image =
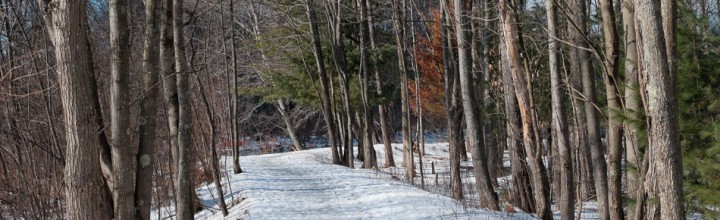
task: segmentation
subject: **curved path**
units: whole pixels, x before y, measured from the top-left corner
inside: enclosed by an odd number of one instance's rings
[[[500,219],[517,218],[521,216],[475,209],[466,209],[459,203],[447,197],[431,193],[393,179],[388,175],[365,169],[354,169],[328,164],[329,149],[315,149],[306,151],[245,157],[240,158],[245,173],[230,176],[235,203],[231,202],[230,187],[226,187],[227,179],[223,180],[227,203],[231,204],[230,215],[225,219]],[[206,206],[214,206],[215,202],[210,192],[215,192],[213,183],[197,189]],[[196,219],[222,219],[221,213],[211,208],[197,214]]]

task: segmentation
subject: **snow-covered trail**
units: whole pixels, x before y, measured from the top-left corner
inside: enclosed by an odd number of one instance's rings
[[[230,188],[237,204],[230,206],[230,214],[225,219],[524,219],[529,216],[522,214],[511,214],[468,208],[464,208],[462,204],[448,197],[431,193],[402,182],[392,179],[389,175],[366,169],[355,169],[329,164],[329,149],[315,149],[288,153],[241,157],[241,164],[245,173],[232,175],[231,167],[225,167],[225,172],[230,175],[231,187],[227,187],[227,179],[223,177],[223,186],[225,190],[227,203],[232,205]],[[214,184],[208,184],[198,188],[198,193],[206,206],[214,207],[196,214],[196,219],[223,219],[222,215],[217,209],[216,203],[211,193],[215,193]]]
[[[374,176],[374,171],[360,170],[352,170],[346,167],[323,164],[311,158],[307,158],[307,154],[281,154],[250,158],[244,161],[249,170],[245,175],[249,178],[241,178],[239,185],[242,189],[243,196],[248,198],[249,217],[260,219],[286,219],[309,218],[313,219],[398,218],[439,218],[451,213],[453,209],[463,209],[459,207],[454,207],[455,203],[443,197],[434,195],[396,181],[380,179]],[[250,166],[260,168],[253,171]]]

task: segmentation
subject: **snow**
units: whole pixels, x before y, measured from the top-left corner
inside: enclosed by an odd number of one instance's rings
[[[396,180],[388,172],[363,169],[354,169],[330,164],[330,150],[325,148],[294,152],[241,157],[241,164],[245,173],[232,175],[232,166],[225,166],[223,172],[228,175],[231,184],[227,186],[227,178],[223,176],[223,184],[230,213],[225,219],[531,219],[530,215],[522,213],[509,213],[490,211],[469,207],[448,197],[426,191],[415,186]],[[208,183],[197,189],[198,194],[205,206],[210,207],[194,215],[198,219],[223,219],[213,195],[215,191],[214,184]],[[168,207],[153,211],[152,219],[164,219],[172,215],[173,209]],[[383,163],[382,145],[377,145],[379,165]],[[398,166],[403,158],[395,156]],[[358,166],[363,162],[356,160]]]
[[[355,169],[331,164],[330,148],[322,148],[293,152],[241,157],[241,164],[245,172],[237,175],[233,174],[229,158],[225,157],[220,160],[224,162],[222,179],[226,202],[229,207],[229,216],[223,217],[217,205],[214,184],[205,182],[197,191],[205,209],[195,215],[195,219],[535,219],[533,216],[507,204],[507,191],[512,185],[512,179],[510,175],[499,177],[497,190],[500,197],[501,212],[480,209],[472,168],[472,160],[460,162],[465,198],[461,203],[444,195],[450,195],[449,182],[448,143],[430,143],[425,146],[426,151],[421,169],[416,152],[415,165],[418,175],[411,183],[403,179],[405,170],[402,166],[402,144],[392,144],[396,167],[382,167],[378,170],[359,169],[363,162],[355,159]],[[598,219],[597,204],[594,200],[576,205],[576,215],[583,219]],[[151,219],[173,219],[174,211],[172,207],[164,207],[153,211]],[[384,165],[385,154],[384,145],[375,145],[379,167]],[[503,167],[507,170],[510,165],[508,151],[503,154]],[[560,212],[553,206],[553,214],[556,219],[560,219]],[[439,134],[430,139],[436,141],[443,141]],[[702,219],[697,215],[692,215],[691,219]],[[513,208],[512,214],[507,212],[507,208]],[[422,168],[424,179],[419,173]],[[431,173],[434,166],[435,174]]]

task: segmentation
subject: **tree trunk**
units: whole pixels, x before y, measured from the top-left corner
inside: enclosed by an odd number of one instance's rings
[[[367,16],[368,13],[366,0],[358,0],[359,18],[361,19],[360,26],[360,36],[361,70],[360,80],[361,84],[363,108],[363,116],[362,126],[363,130],[361,135],[364,140],[365,154],[364,168],[373,169],[377,169],[376,153],[373,146],[371,138],[371,133],[373,132],[372,125],[373,127],[372,112],[370,107],[369,92],[369,84],[368,55],[367,51],[368,45],[368,32],[369,28]]]
[[[130,51],[128,21],[128,3],[124,0],[109,0],[109,7],[110,45],[111,51],[111,76],[112,80],[111,89],[111,105],[112,165],[114,174],[113,176],[114,182],[113,193],[115,209],[115,219],[125,220],[126,219],[135,219],[134,203],[134,191],[135,185],[133,184],[134,170],[132,164],[132,155],[130,143],[129,121],[130,117],[129,86],[129,67]]]
[[[188,79],[189,73],[185,56],[183,30],[183,5],[182,0],[174,0],[173,9],[173,32],[174,42],[173,46],[175,55],[175,62],[177,81],[178,119],[178,147],[177,151],[176,212],[178,220],[194,219],[193,194],[194,189],[192,185],[191,175],[192,165],[190,159],[190,153],[192,128],[192,124],[190,112],[190,105]],[[175,136],[170,137],[175,139]]]
[[[393,152],[391,144],[392,138],[390,135],[390,129],[387,120],[387,109],[386,105],[382,103],[378,105],[378,112],[381,131],[383,143],[385,151],[385,167],[394,167],[395,165]],[[378,65],[376,65],[378,63],[377,56],[371,53],[371,60],[375,65],[373,65],[374,77],[376,89],[376,93],[378,97],[383,97],[383,86],[380,72],[378,69]],[[368,31],[370,46],[373,51],[377,49],[376,42],[375,44],[374,27],[372,13],[367,13]],[[370,1],[365,1],[366,5],[368,11],[372,12]]]
[[[393,13],[393,17],[397,47],[398,64],[400,77],[401,102],[402,123],[403,145],[403,153],[404,157],[403,165],[406,169],[405,176],[408,181],[414,182],[415,171],[412,151],[413,145],[410,132],[409,103],[408,102],[407,67],[406,60],[407,55],[405,29],[405,15],[404,11],[407,7],[406,0],[392,0]]]
[[[500,17],[500,21],[503,26],[502,36],[505,40],[505,50],[507,50],[507,54],[515,89],[515,94],[517,99],[522,121],[522,130],[526,156],[528,157],[528,164],[532,174],[532,180],[536,212],[541,219],[552,219],[552,214],[550,210],[549,191],[547,174],[544,167],[538,142],[537,135],[533,135],[535,128],[535,115],[528,89],[529,76],[528,71],[522,63],[520,53],[522,53],[519,34],[516,17],[513,7],[505,0],[501,0],[498,5]]]
[[[657,189],[657,195],[649,194],[650,200],[655,196],[659,197],[660,219],[685,219],[684,201],[682,185],[683,178],[680,146],[678,135],[678,119],[677,100],[674,93],[676,84],[673,68],[675,55],[674,42],[674,28],[663,33],[663,26],[670,27],[674,24],[674,9],[670,9],[666,14],[666,5],[662,5],[664,14],[660,14],[660,1],[637,0],[635,5],[636,13],[636,18],[650,18],[648,19],[637,19],[642,36],[642,68],[643,76],[647,83],[644,89],[647,95],[648,118],[651,122],[648,131],[649,147],[647,157],[649,157],[649,169],[645,178],[645,190]],[[666,36],[670,36],[669,42]],[[672,48],[667,48],[669,44]]]
[[[452,87],[448,88],[452,91],[458,90],[457,96],[452,99],[453,100],[457,99],[458,108],[461,108],[460,89],[458,71],[458,63],[455,57],[453,46],[454,38],[452,38],[452,26],[453,24],[450,9],[446,2],[444,2],[440,5],[445,8],[445,15],[443,21],[446,24],[443,30],[445,33],[445,38],[444,42],[448,51],[447,57],[444,57],[444,62],[447,61],[446,66],[451,73],[448,73],[456,78],[448,78],[454,80],[458,80],[457,88],[454,87],[454,82],[449,82]],[[459,119],[453,122],[459,124],[452,124],[449,128],[458,134],[458,138],[456,147],[458,151],[457,153],[462,161],[467,161],[468,157],[467,158],[466,142],[463,133],[463,117],[462,108],[457,111]],[[454,119],[455,115],[451,115],[447,116]],[[450,133],[449,136],[453,137]],[[454,91],[452,94],[455,95]]]
[[[292,120],[289,116],[287,110],[287,106],[284,101],[283,99],[280,99],[276,101],[277,105],[276,105],[278,110],[281,114],[281,117],[285,125],[285,129],[287,133],[290,137],[293,144],[293,150],[298,151],[306,149],[304,145],[301,141],[297,134],[296,127],[292,124]]]
[[[418,68],[417,57],[417,37],[412,37],[410,43],[408,47],[412,48],[411,63],[414,73],[415,78],[414,83],[416,94],[415,98],[416,108],[416,141],[415,146],[418,148],[413,150],[418,152],[418,159],[420,168],[421,176],[421,183],[424,188],[424,178],[422,178],[422,157],[425,153],[424,126],[424,121],[422,105],[422,101],[419,94],[420,88],[420,73]],[[417,6],[414,2],[410,9],[410,20],[415,20],[418,18],[415,17],[417,14],[416,10]],[[418,36],[416,33],[416,29],[415,25],[410,25],[410,36]]]
[[[336,127],[334,128],[336,132],[336,141],[339,154],[339,164],[343,165],[346,161],[346,144],[347,140],[345,139],[346,135],[347,126],[342,126],[345,125],[344,120],[342,109],[338,109],[343,106],[338,107],[338,103],[339,101],[336,95],[335,82],[333,72],[329,72],[328,78],[329,84],[329,91],[331,103],[332,116],[335,121],[336,119]]]
[[[505,41],[501,36],[499,47],[501,50],[503,86],[505,92],[504,96],[506,125],[507,141],[507,145],[510,156],[511,168],[511,174],[513,179],[512,198],[512,204],[527,212],[535,212],[535,203],[533,195],[532,181],[530,175],[524,149],[521,142],[521,124],[518,113],[518,104],[515,95],[515,90],[510,68],[510,64],[508,60],[508,53],[505,49]],[[499,28],[502,33],[502,25]]]
[[[574,219],[574,212],[575,186],[573,180],[573,170],[571,150],[568,133],[567,116],[564,109],[563,102],[564,97],[560,87],[562,80],[560,74],[559,58],[558,33],[556,25],[556,18],[555,5],[552,0],[545,0],[548,21],[549,45],[549,66],[551,83],[552,133],[552,137],[558,153],[557,160],[553,160],[553,164],[557,163],[556,168],[559,168],[559,180],[553,180],[559,182],[559,193],[556,197],[557,203],[561,212],[561,219]]]
[[[136,157],[137,162],[135,184],[135,218],[145,220],[150,219],[150,212],[152,204],[152,182],[155,159],[155,148],[156,120],[155,118],[157,111],[156,103],[158,91],[157,82],[158,84],[159,60],[159,51],[160,15],[162,7],[161,1],[151,0],[147,0],[145,4],[145,13],[146,17],[145,32],[145,39],[143,55],[143,62],[144,74],[143,79],[144,89],[143,96],[141,100],[141,109],[140,116],[138,153]]]
[[[177,137],[177,114],[177,87],[175,71],[175,65],[174,61],[175,53],[173,47],[173,0],[164,0],[164,12],[162,17],[160,47],[160,61],[162,65],[163,81],[163,97],[165,102],[166,114],[168,125],[169,137]],[[177,138],[169,138],[171,154],[172,167],[174,167],[177,156]]]
[[[669,80],[673,83],[672,85],[678,84],[676,83],[677,75],[678,68],[677,47],[676,43],[677,41],[676,31],[677,15],[677,5],[676,1],[672,0],[661,0],[660,6],[661,5],[662,26],[665,42],[667,54],[668,70],[670,71]],[[677,89],[673,86],[667,89],[671,89],[671,94],[677,96]],[[700,16],[704,16],[705,13],[701,13]],[[706,6],[703,4],[703,8]]]
[[[570,97],[572,97],[573,111],[574,118],[573,135],[574,149],[577,153],[575,167],[577,176],[576,180],[580,185],[579,195],[580,199],[585,200],[589,199],[595,188],[592,184],[593,180],[590,150],[588,149],[587,118],[585,105],[585,101],[581,98],[584,90],[582,79],[583,72],[587,70],[589,59],[587,51],[577,48],[580,47],[587,47],[587,42],[585,41],[586,13],[585,0],[568,0],[569,11],[576,12],[569,15],[568,24],[568,31],[571,37],[570,41],[572,44],[570,48],[568,57],[571,68],[570,75]]]
[[[482,95],[483,99],[482,103],[485,105],[482,108],[486,111],[492,109],[494,105],[490,88],[492,79],[491,75],[494,71],[490,67],[491,63],[490,58],[491,38],[487,30],[492,30],[494,22],[491,22],[494,11],[487,0],[483,0],[481,6],[477,12],[482,12],[484,29],[477,29],[476,33],[479,37],[475,37],[476,47],[472,47],[478,51],[473,53],[473,55],[477,54],[482,56],[477,56],[477,71],[482,73],[482,93],[477,93]],[[491,180],[497,185],[497,178],[503,176],[503,148],[498,144],[497,140],[494,136],[494,130],[496,126],[496,120],[488,116],[487,112],[482,112],[483,116],[487,119],[483,121],[483,134],[485,142],[485,146],[488,156],[487,162]],[[477,26],[481,26],[478,22]]]
[[[219,163],[219,159],[217,151],[217,125],[215,122],[214,116],[215,114],[212,109],[203,85],[198,75],[196,73],[196,77],[199,87],[201,96],[205,110],[206,116],[208,119],[209,128],[210,132],[211,146],[210,145],[211,151],[211,170],[214,184],[216,188],[216,192],[218,196],[218,204],[224,217],[228,215],[228,211],[221,182],[221,175]]]
[[[609,155],[608,200],[609,218],[619,220],[624,218],[622,196],[622,172],[621,168],[622,152],[622,122],[618,113],[622,111],[620,96],[618,85],[618,61],[619,57],[618,52],[618,35],[615,26],[615,15],[611,0],[601,0],[600,5],[603,23],[603,34],[605,45],[605,52],[603,60],[604,78],[606,90],[608,108],[607,112],[608,118],[608,128],[607,143]]]
[[[609,219],[608,198],[608,194],[607,167],[604,155],[604,152],[601,140],[597,106],[597,101],[595,91],[594,75],[591,63],[588,59],[588,62],[583,63],[582,69],[583,94],[586,100],[585,103],[585,111],[586,115],[588,146],[590,151],[593,177],[598,205],[598,212],[601,219]]]
[[[333,113],[331,103],[331,99],[326,71],[321,47],[319,34],[313,1],[314,0],[308,0],[306,3],[306,12],[308,16],[312,36],[313,52],[321,86],[321,99],[323,111],[322,110],[327,129],[327,136],[331,151],[333,164],[340,164],[340,159],[337,149],[335,133],[335,122],[333,118]]]
[[[232,18],[230,24],[231,52],[232,74],[233,82],[232,86],[233,88],[232,92],[231,109],[231,134],[233,153],[232,164],[233,162],[233,170],[234,174],[238,174],[243,172],[239,162],[240,153],[239,144],[239,131],[237,119],[238,115],[238,93],[237,89],[238,84],[237,61],[235,37],[235,30],[234,26],[235,22],[234,18]],[[229,0],[229,12],[230,16],[234,16],[234,0]]]
[[[452,53],[450,46],[451,40],[448,31],[450,24],[447,18],[448,11],[446,0],[440,0],[441,14],[442,30],[442,45],[444,79],[445,101],[445,107],[447,114],[449,149],[450,177],[452,197],[457,200],[462,200],[464,197],[461,177],[460,174],[460,164],[459,145],[463,140],[461,131],[462,127],[462,114],[460,111],[460,93],[459,80],[451,66],[450,53]]]
[[[677,91],[677,84],[678,66],[676,26],[677,20],[677,2],[668,0],[661,0],[661,6],[662,26],[664,35],[667,54],[667,61],[669,74],[668,76],[669,86],[665,87],[665,90],[670,92],[670,97],[676,97],[679,95]],[[679,132],[668,133],[675,134],[674,143],[670,146],[678,148],[670,150],[678,154],[669,154],[669,157],[661,157],[663,162],[670,162],[666,158],[671,158],[671,163],[678,166],[672,173],[676,173],[670,178],[679,178],[674,180],[672,184],[666,181],[661,182],[659,185],[660,196],[662,201],[663,194],[670,194],[670,197],[680,198],[680,203],[671,203],[671,209],[680,210],[674,213],[661,203],[660,207],[661,211],[661,218],[668,219],[668,214],[675,214],[684,218],[682,180],[682,160],[679,142]],[[670,98],[671,106],[671,112],[670,117],[675,117],[674,125],[677,132],[677,102],[676,98]],[[701,12],[701,17],[705,14]],[[648,100],[652,97],[648,95]],[[653,166],[655,169],[659,166]],[[651,108],[649,104],[647,108]]]
[[[466,24],[468,23],[467,14],[468,9],[466,5],[473,3],[457,0],[454,5],[456,28],[456,38],[458,47],[459,75],[463,108],[467,130],[468,145],[471,149],[472,156],[477,189],[479,193],[482,207],[493,210],[500,210],[497,201],[497,196],[492,185],[486,163],[485,147],[480,145],[484,143],[480,132],[480,116],[476,110],[475,104],[476,102],[474,88],[470,71],[471,60],[470,53],[469,40],[466,35]]]
[[[638,123],[641,119],[639,116],[639,111],[644,110],[640,101],[638,91],[639,87],[638,78],[638,62],[635,25],[634,14],[634,6],[632,0],[624,0],[622,6],[623,26],[625,34],[624,38],[625,48],[625,92],[624,96],[625,102],[625,115],[626,119],[624,125],[626,160],[627,195],[631,198],[639,193],[638,189],[641,183],[639,175],[641,174],[642,160],[638,138],[639,127]],[[628,206],[627,219],[635,219],[635,214],[638,209],[642,209],[641,205],[636,201],[634,206]]]
[[[591,164],[596,195],[598,203],[598,213],[601,219],[609,219],[609,213],[608,208],[607,171],[606,164],[600,139],[598,113],[596,107],[597,102],[596,98],[593,69],[589,53],[584,48],[588,46],[586,31],[586,2],[583,0],[577,0],[572,3],[572,8],[583,12],[581,13],[576,13],[572,20],[573,20],[569,27],[573,33],[574,42],[578,48],[575,48],[577,54],[582,84],[582,94],[584,101],[584,106],[588,148],[591,158]]]
[[[306,148],[305,147],[300,140],[297,134],[295,126],[292,123],[291,119],[288,114],[288,109],[287,104],[286,104],[284,99],[278,99],[276,102],[276,106],[281,115],[281,117],[284,123],[286,128],[285,129],[288,134],[290,137],[293,143],[293,147],[295,151],[303,150]]]
[[[581,69],[583,89],[582,93],[585,100],[585,111],[587,130],[587,138],[591,159],[593,177],[598,205],[598,212],[600,219],[609,219],[608,198],[608,194],[607,167],[600,135],[599,118],[598,120],[597,102],[593,69],[591,59],[588,52],[584,49],[578,48],[579,52],[580,65]],[[575,23],[575,28],[578,28],[581,34],[585,34],[587,29],[585,25],[585,13],[580,13],[584,17],[577,23]],[[587,35],[585,35],[577,42],[579,47],[585,47],[589,45],[586,40]],[[579,4],[584,9],[586,6],[585,0],[579,0]]]
[[[343,109],[344,110],[339,112],[344,114],[345,121],[344,128],[346,131],[342,137],[345,139],[344,144],[345,153],[341,163],[352,168],[354,167],[353,148],[353,113],[350,107],[350,90],[349,79],[350,75],[347,70],[346,64],[347,62],[344,49],[344,43],[342,38],[343,34],[342,29],[342,2],[339,0],[328,0],[326,6],[327,14],[332,37],[331,44],[333,59],[338,74],[340,78],[340,87],[341,101]]]
[[[83,0],[69,1],[60,1],[38,0],[39,6],[45,10],[44,18],[50,38],[55,47],[56,65],[63,109],[66,139],[66,162],[64,171],[66,218],[71,219],[105,219],[113,215],[106,212],[111,205],[106,203],[101,195],[104,191],[104,184],[99,165],[99,141],[97,133],[99,124],[91,123],[96,120],[96,113],[94,108],[93,91],[95,82],[93,78],[94,71],[90,54],[89,42],[86,34],[87,26],[86,13],[87,1]]]

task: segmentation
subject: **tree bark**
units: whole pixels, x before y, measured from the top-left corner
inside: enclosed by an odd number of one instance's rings
[[[415,174],[413,155],[413,145],[410,132],[410,125],[409,110],[407,76],[407,66],[406,59],[407,55],[405,29],[405,15],[404,11],[407,7],[407,3],[406,0],[392,0],[393,14],[393,21],[395,29],[395,34],[397,46],[398,65],[400,77],[401,102],[402,123],[403,145],[403,153],[404,157],[403,165],[406,169],[405,176],[406,180],[413,182]]]
[[[177,123],[178,112],[177,111],[177,89],[174,58],[175,54],[173,47],[173,0],[163,0],[164,12],[162,17],[160,42],[160,59],[163,76],[163,97],[165,102],[166,114],[168,124],[169,138],[171,154],[171,160],[174,168],[177,155],[177,139],[171,137],[177,137],[178,132]]]
[[[369,28],[367,16],[368,13],[366,0],[358,0],[359,18],[361,19],[360,26],[360,35],[361,69],[361,73],[360,77],[363,107],[362,135],[365,151],[365,158],[363,166],[368,169],[377,169],[376,153],[372,143],[371,136],[373,123],[369,97],[369,84],[368,55],[367,51],[368,45],[368,30]]]
[[[552,219],[552,214],[550,210],[549,191],[547,174],[544,167],[537,138],[537,135],[533,136],[535,123],[535,114],[532,105],[528,88],[529,74],[525,71],[528,71],[521,62],[521,57],[520,55],[522,46],[519,41],[520,40],[516,17],[513,7],[505,0],[501,0],[498,5],[500,17],[500,21],[503,26],[502,36],[505,40],[505,48],[500,48],[507,50],[507,54],[515,89],[515,94],[517,99],[522,121],[522,130],[526,156],[528,157],[528,164],[532,174],[532,180],[536,212],[541,219]]]
[[[621,168],[622,152],[622,122],[618,113],[622,111],[621,102],[621,98],[618,86],[618,62],[619,58],[618,51],[618,35],[615,26],[615,14],[611,0],[600,0],[600,6],[602,17],[603,34],[605,46],[603,62],[604,76],[608,108],[607,112],[608,118],[608,126],[607,143],[609,155],[608,200],[609,218],[619,220],[624,218],[622,196],[622,172]]]
[[[231,64],[232,71],[230,72],[234,75],[232,76],[233,82],[232,86],[233,88],[232,92],[231,109],[231,132],[233,158],[232,157],[233,169],[234,174],[238,174],[243,172],[239,162],[240,153],[239,144],[240,140],[239,135],[239,131],[237,118],[238,110],[238,93],[237,89],[238,84],[237,61],[236,49],[235,36],[235,31],[234,18],[232,18],[230,24],[231,28],[230,29],[231,58],[232,66]],[[234,0],[229,0],[229,12],[230,16],[234,16]]]
[[[293,125],[290,117],[288,114],[288,107],[284,99],[280,99],[276,100],[276,106],[281,115],[281,117],[284,123],[286,128],[285,129],[289,136],[290,136],[291,140],[293,143],[293,150],[297,151],[306,149],[305,148],[305,147],[298,137],[295,126]]]
[[[190,161],[190,153],[192,129],[192,124],[190,112],[190,105],[188,79],[189,73],[185,56],[183,30],[183,5],[182,0],[174,0],[173,5],[173,32],[174,42],[173,46],[175,55],[175,62],[177,81],[178,119],[178,134],[177,138],[178,142],[177,156],[176,195],[176,212],[178,220],[194,219],[193,194],[194,188],[192,185],[191,175],[192,165]],[[175,136],[170,137],[175,139]]]
[[[66,218],[71,219],[105,219],[113,215],[106,212],[111,205],[106,203],[101,195],[104,191],[104,184],[99,165],[99,141],[97,133],[99,125],[94,122],[97,116],[94,107],[95,100],[92,100],[95,81],[93,77],[94,72],[86,30],[87,26],[86,14],[87,0],[63,1],[38,0],[39,7],[44,11],[44,18],[50,38],[55,47],[56,66],[63,108],[63,113],[65,125],[66,150],[66,162],[64,171]]]
[[[390,129],[387,120],[387,106],[382,103],[378,105],[378,112],[381,131],[383,143],[385,151],[385,167],[394,167],[395,165],[393,151],[391,144],[392,138],[390,134]],[[374,77],[376,89],[376,95],[379,97],[384,97],[383,92],[383,86],[380,72],[378,68],[377,62],[378,64],[377,56],[371,53],[371,61],[376,65],[373,65]],[[370,46],[373,51],[377,49],[376,42],[375,44],[374,26],[371,6],[370,1],[365,1],[367,9],[370,13],[367,13],[368,31]]]
[[[490,67],[491,63],[490,59],[491,37],[488,30],[492,30],[494,22],[491,22],[494,11],[488,0],[483,0],[477,13],[482,12],[484,29],[479,28],[474,32],[479,37],[475,37],[476,47],[472,47],[478,51],[473,53],[473,55],[478,54],[477,59],[477,71],[482,73],[481,79],[483,84],[481,85],[482,93],[477,93],[483,97],[482,102],[485,105],[481,108],[488,112],[494,105],[492,98],[491,89],[491,84],[493,70]],[[503,176],[503,148],[498,144],[498,140],[493,136],[497,121],[488,116],[487,112],[482,112],[484,119],[483,124],[483,133],[486,151],[488,155],[487,159],[488,169],[490,173],[490,177],[494,184],[497,185],[497,178]],[[480,27],[479,21],[476,26]],[[476,25],[476,22],[471,23]]]
[[[144,91],[142,95],[139,129],[139,135],[138,153],[136,157],[137,162],[135,184],[135,218],[145,220],[150,219],[150,213],[152,202],[152,190],[153,172],[155,161],[155,151],[156,117],[157,109],[156,102],[159,88],[155,85],[158,83],[159,62],[159,51],[160,15],[162,7],[161,1],[155,0],[145,0],[145,7],[146,22],[145,27],[145,38],[143,56],[143,64],[144,72],[143,79]]]
[[[111,109],[112,161],[114,185],[113,186],[113,193],[115,209],[115,218],[120,220],[131,219],[135,219],[134,203],[134,194],[135,186],[133,183],[134,176],[132,162],[132,155],[130,143],[130,138],[131,134],[129,128],[130,109],[129,94],[129,65],[130,53],[128,18],[128,2],[124,0],[109,0],[109,7],[110,45],[111,51],[111,76],[112,80],[111,89]]]
[[[552,137],[558,153],[557,160],[553,160],[553,164],[558,163],[555,167],[559,168],[559,179],[554,181],[559,182],[559,193],[556,197],[557,203],[561,212],[561,219],[574,219],[575,187],[573,180],[573,170],[571,149],[569,140],[567,118],[563,104],[564,97],[561,91],[561,82],[559,58],[558,33],[556,25],[556,18],[555,5],[552,0],[545,0],[549,38],[549,65],[551,84],[551,105],[552,111],[551,115]]]
[[[452,197],[457,200],[461,200],[464,198],[462,182],[460,174],[460,163],[459,146],[463,141],[461,129],[462,129],[462,114],[460,111],[461,100],[460,102],[460,94],[459,79],[456,75],[451,63],[450,54],[452,52],[450,48],[451,37],[449,35],[448,30],[450,26],[449,19],[447,19],[448,9],[446,0],[440,0],[441,14],[441,21],[443,26],[441,27],[442,35],[442,45],[444,79],[445,101],[445,107],[447,114],[447,119],[449,146],[449,155],[450,177]]]
[[[639,193],[640,184],[642,184],[639,176],[642,172],[642,154],[640,150],[638,135],[639,129],[638,122],[639,124],[641,119],[638,112],[644,109],[640,101],[638,91],[639,87],[638,76],[638,60],[634,14],[634,5],[632,0],[624,0],[622,3],[622,12],[623,20],[625,51],[625,91],[624,95],[625,105],[625,109],[624,113],[626,118],[624,125],[626,160],[627,195],[631,198]],[[635,219],[637,210],[642,210],[642,205],[636,201],[634,206],[628,206],[627,219]]]
[[[588,51],[581,51],[580,61],[582,62],[581,67],[583,90],[583,94],[585,101],[585,110],[587,130],[587,137],[591,160],[593,177],[598,205],[598,212],[600,219],[609,219],[608,194],[607,167],[600,135],[600,130],[597,105],[597,99],[596,95],[594,73],[590,57]],[[582,32],[586,32],[585,24],[577,25],[582,28]],[[580,45],[589,45],[587,42]]]
[[[446,24],[443,30],[446,33],[444,42],[448,51],[447,55],[449,56],[443,58],[447,63],[448,71],[453,71],[450,73],[445,73],[451,75],[455,78],[448,78],[454,80],[458,80],[457,87],[450,87],[451,91],[455,91],[454,89],[458,90],[457,96],[452,99],[453,100],[457,99],[458,108],[461,108],[462,103],[460,97],[460,92],[458,70],[458,63],[455,57],[453,46],[454,39],[452,36],[453,19],[451,16],[450,9],[446,1],[441,4],[443,8],[444,6],[445,14],[443,21]],[[465,138],[463,134],[463,122],[464,122],[462,109],[457,110],[460,118],[453,121],[459,124],[452,124],[449,128],[458,134],[458,138],[456,147],[458,151],[457,153],[462,161],[468,161]],[[451,86],[455,85],[453,81],[449,81]],[[454,119],[455,115],[448,115]],[[449,133],[450,138],[455,136]]]
[[[350,83],[349,79],[350,75],[347,69],[347,62],[344,47],[344,42],[342,38],[343,34],[342,29],[342,8],[343,8],[341,0],[328,0],[326,6],[328,19],[330,22],[329,24],[332,36],[331,44],[333,59],[338,75],[340,78],[340,89],[341,101],[343,109],[341,112],[345,118],[344,123],[345,121],[344,127],[346,130],[343,137],[345,139],[344,143],[345,155],[341,160],[344,165],[353,168],[354,166],[353,149],[353,112],[350,106]],[[359,135],[358,140],[361,138]]]
[[[508,59],[508,51],[501,48],[505,48],[505,41],[501,36],[499,45],[501,55],[502,63],[501,69],[503,78],[505,117],[507,119],[506,126],[507,147],[510,155],[511,169],[511,173],[513,180],[513,188],[511,189],[512,197],[512,204],[527,212],[535,212],[535,200],[534,202],[532,183],[524,150],[521,140],[521,124],[518,113],[518,104],[515,95],[514,83],[512,77],[510,66]],[[502,25],[499,28],[502,33]]]
[[[422,162],[423,164],[422,158],[425,154],[424,126],[424,119],[422,105],[422,101],[419,94],[415,96],[416,110],[416,138],[415,147],[414,151],[417,151],[421,177],[421,184],[424,188],[424,180],[422,170],[423,169]],[[420,91],[420,73],[418,68],[417,55],[417,37],[411,37],[410,40],[410,45],[407,46],[413,49],[410,58],[411,65],[414,72],[415,79],[414,81],[415,91]],[[410,6],[410,20],[416,20],[417,10],[417,6],[415,2],[412,2],[412,6]],[[418,36],[416,32],[416,25],[410,25],[410,36]]]
[[[470,69],[471,61],[469,40],[468,42],[466,27],[469,22],[467,18],[468,5],[473,3],[457,0],[455,0],[454,5],[456,28],[456,37],[458,48],[459,74],[462,102],[467,130],[468,145],[471,149],[472,156],[477,189],[479,193],[482,207],[493,210],[499,210],[497,195],[491,182],[486,160],[485,147],[481,146],[484,142],[480,133],[480,116],[476,110],[475,104],[476,100]]]
[[[587,117],[585,105],[587,105],[582,96],[584,89],[582,81],[583,72],[588,71],[589,61],[589,52],[577,47],[587,47],[587,42],[585,41],[586,13],[586,5],[585,0],[568,0],[568,12],[570,13],[568,21],[568,30],[571,44],[568,57],[571,68],[570,75],[570,92],[572,98],[574,122],[573,131],[573,144],[577,153],[575,166],[577,177],[576,179],[580,186],[579,194],[580,200],[588,200],[596,188],[592,185],[594,178],[593,179],[590,151],[588,148]]]
[[[340,158],[337,149],[335,133],[335,122],[333,118],[333,113],[331,103],[328,81],[320,41],[315,10],[313,4],[314,0],[307,0],[306,5],[306,12],[308,16],[312,37],[312,48],[319,77],[321,86],[321,100],[323,111],[322,110],[327,129],[327,136],[331,151],[333,164],[340,164]]]
[[[215,114],[212,109],[203,85],[198,75],[196,74],[196,78],[199,86],[200,92],[201,97],[205,108],[206,117],[208,118],[209,130],[211,142],[211,159],[211,169],[213,181],[215,185],[218,198],[218,204],[223,216],[227,216],[228,212],[221,181],[221,175],[219,163],[219,159],[217,151],[217,125],[215,122],[214,116]]]
[[[635,2],[636,16],[642,36],[642,72],[647,84],[644,89],[647,96],[647,114],[650,121],[648,131],[649,147],[647,157],[649,157],[649,169],[645,178],[645,188],[651,192],[656,188],[657,195],[649,193],[649,198],[659,197],[660,219],[685,219],[684,201],[682,185],[683,178],[680,146],[678,135],[678,113],[677,100],[674,93],[676,85],[673,68],[676,51],[668,46],[674,47],[674,29],[663,31],[663,26],[668,27],[668,23],[674,24],[674,9],[666,13],[665,7],[670,5],[664,4],[662,17],[660,1],[639,0]],[[665,38],[669,36],[670,40]]]

